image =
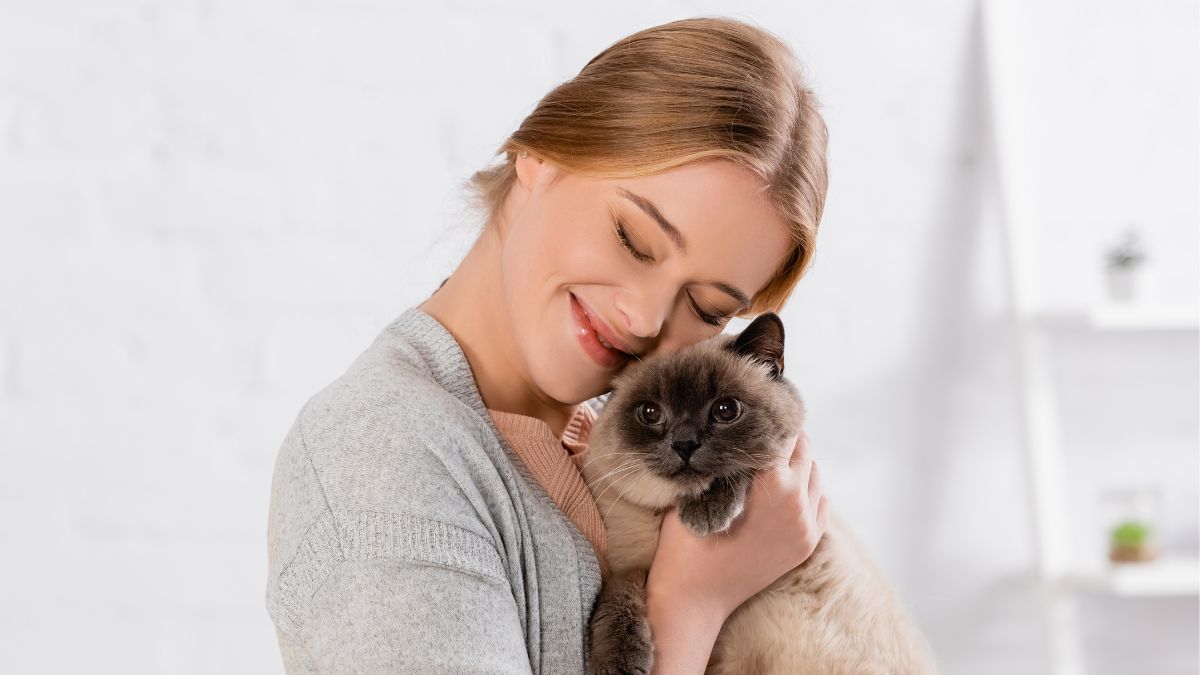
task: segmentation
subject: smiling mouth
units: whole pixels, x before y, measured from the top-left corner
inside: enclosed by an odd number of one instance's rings
[[[618,349],[605,340],[602,334],[597,330],[595,334],[598,340],[602,345],[611,350],[624,353],[624,354],[628,355],[628,353]]]
[[[616,369],[622,367],[628,362],[630,355],[624,352],[606,346],[607,342],[601,338],[600,333],[582,305],[573,293],[569,292],[572,318],[576,340],[585,353],[597,364],[606,369]]]
[[[606,338],[601,331],[602,320],[597,320],[593,318],[592,313],[588,308],[584,307],[582,302],[575,298],[576,303],[579,304],[585,318],[598,342],[607,349],[627,357],[632,357],[633,353],[616,346]]]

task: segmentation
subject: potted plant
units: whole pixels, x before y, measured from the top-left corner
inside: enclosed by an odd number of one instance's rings
[[[1103,521],[1106,525],[1104,531],[1107,540],[1108,558],[1113,563],[1122,563],[1148,561],[1157,558],[1159,554],[1156,530],[1161,518],[1161,488],[1156,484],[1122,484],[1104,489],[1101,495],[1104,509]]]
[[[1110,532],[1110,544],[1109,557],[1112,562],[1135,562],[1151,560],[1157,556],[1157,552],[1151,541],[1151,528],[1146,524],[1137,520],[1126,520],[1113,527]]]
[[[1136,296],[1138,272],[1142,263],[1147,257],[1140,238],[1132,225],[1125,230],[1122,238],[1106,252],[1106,276],[1108,292],[1111,299],[1122,302],[1130,301]]]

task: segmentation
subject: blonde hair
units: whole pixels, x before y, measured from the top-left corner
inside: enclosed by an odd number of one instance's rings
[[[569,173],[596,178],[615,178],[651,175],[702,159],[728,159],[760,176],[771,201],[789,228],[792,247],[769,282],[753,296],[751,305],[738,315],[744,317],[781,309],[811,262],[828,183],[826,154],[827,130],[813,92],[807,86],[798,60],[782,40],[766,30],[727,17],[698,17],[675,21],[636,32],[616,42],[591,59],[576,76],[551,90],[496,152],[505,156],[500,164],[475,172],[467,182],[470,202],[494,222],[516,178],[514,162],[520,150],[542,157]]]

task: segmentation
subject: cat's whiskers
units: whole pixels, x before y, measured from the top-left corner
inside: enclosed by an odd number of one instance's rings
[[[616,504],[620,502],[623,495],[636,485],[650,473],[650,469],[647,467],[641,475],[620,493],[613,503],[603,516],[603,519],[607,524],[608,520],[608,516],[616,505]]]
[[[584,462],[580,467],[580,471],[581,471],[595,461],[604,457],[619,455],[638,455],[643,453],[637,452],[610,452],[612,453],[607,453],[593,457]]]
[[[601,497],[613,486],[617,484],[619,479],[632,472],[639,467],[640,463],[635,462],[627,465],[622,465],[623,468],[615,469],[601,478],[605,478],[619,472],[622,475],[614,476],[612,480],[608,483],[601,492],[593,498],[598,504]],[[593,489],[589,486],[589,490]],[[601,479],[597,479],[597,482]]]
[[[732,448],[751,460],[751,465],[738,465],[741,466],[747,466],[747,468],[758,469],[768,468],[763,466],[761,459],[769,459],[776,456],[770,453],[758,453],[758,452],[751,454],[740,448]]]
[[[756,462],[756,457],[747,452],[740,448],[732,448],[741,453],[751,460],[751,463]]]
[[[751,475],[752,485],[762,485],[766,490],[766,484],[761,482],[761,477],[756,470]],[[773,509],[774,507],[773,497],[768,490],[768,498],[771,503]]]
[[[597,477],[593,480],[587,483],[589,489],[595,486],[596,484],[614,474],[624,469],[637,464],[636,460],[625,460],[617,466],[610,469],[603,474]]]
[[[765,483],[760,483],[761,477],[760,472],[761,471],[753,467],[749,467],[739,465],[743,469],[736,472],[739,475],[744,474],[748,475],[752,482],[752,486],[761,484],[765,487]],[[773,509],[774,505],[773,498],[768,492],[768,498],[771,502]]]

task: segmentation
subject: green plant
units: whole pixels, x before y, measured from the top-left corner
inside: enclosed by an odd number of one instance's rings
[[[1141,239],[1135,229],[1131,226],[1124,231],[1122,239],[1111,247],[1107,253],[1107,259],[1110,266],[1117,267],[1133,267],[1147,258]]]
[[[1148,538],[1149,534],[1149,527],[1142,523],[1135,521],[1124,521],[1113,528],[1110,533],[1112,542],[1115,546],[1126,548],[1135,548],[1144,545]]]

